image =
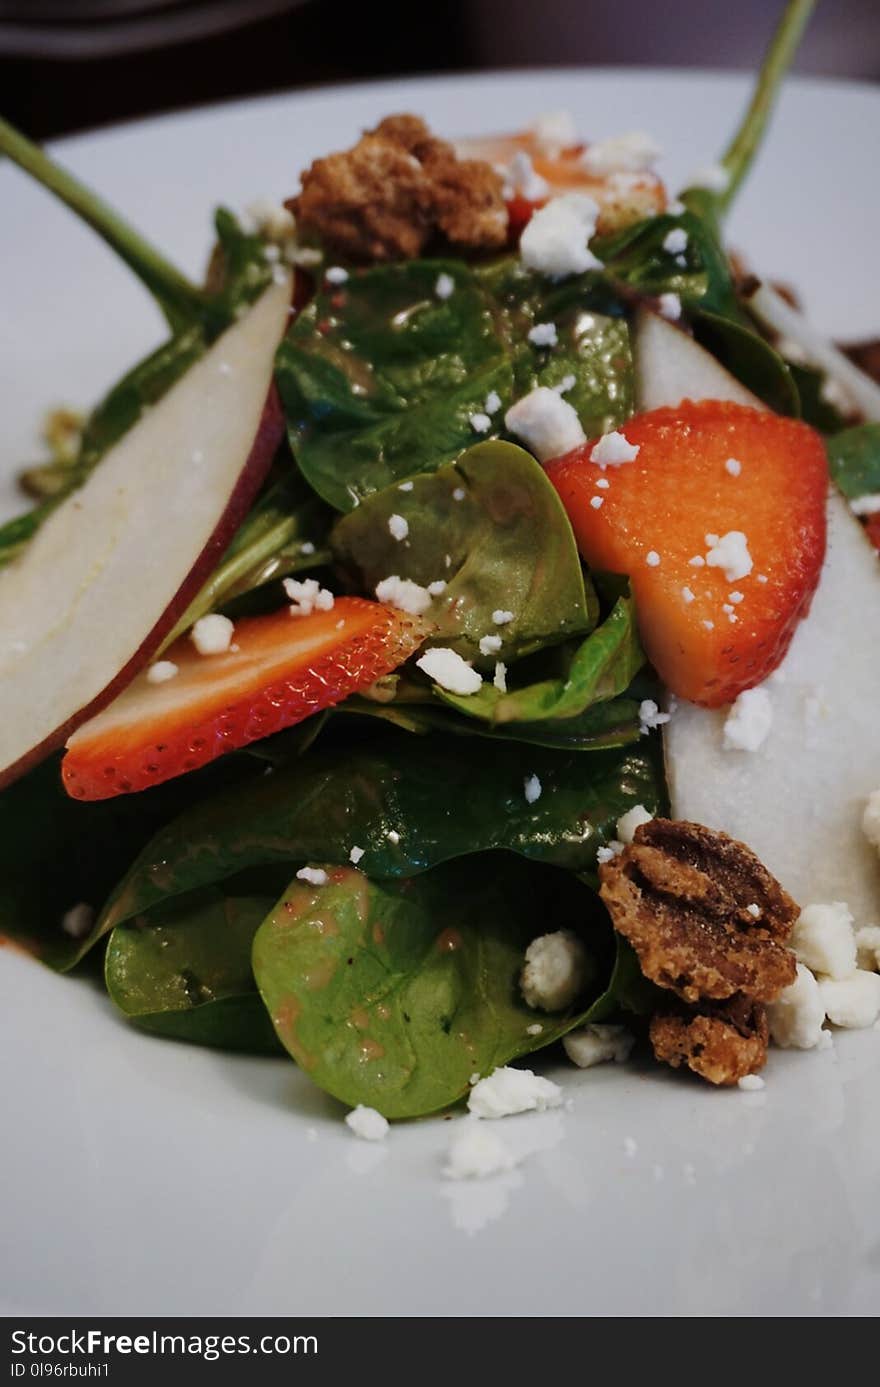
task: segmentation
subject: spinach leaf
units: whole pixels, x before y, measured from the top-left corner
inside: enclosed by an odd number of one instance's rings
[[[728,317],[738,317],[739,310],[729,261],[721,243],[718,231],[712,220],[687,209],[679,215],[661,214],[593,241],[593,249],[604,265],[611,282],[642,294],[657,295],[668,292],[677,293],[689,309],[699,308]],[[665,249],[663,243],[671,230],[684,229],[688,238],[685,250],[678,256]]]
[[[236,314],[256,299],[271,281],[273,266],[266,256],[266,244],[260,237],[245,230],[232,212],[222,206],[215,211],[214,223],[217,239],[210,274],[217,291],[209,299],[212,325],[215,333],[230,323]]]
[[[699,311],[693,317],[694,337],[705,347],[742,383],[776,412],[796,417],[801,414],[801,401],[798,387],[788,365],[781,356],[749,323],[706,311]]]
[[[458,462],[412,480],[411,489],[403,493],[397,485],[377,493],[336,524],[330,540],[338,560],[356,573],[362,587],[371,593],[382,579],[394,574],[425,586],[439,579],[448,585],[434,600],[429,616],[434,628],[432,640],[456,649],[462,656],[486,665],[490,658],[480,654],[479,639],[496,634],[503,642],[498,659],[515,658],[590,628],[595,623],[597,607],[591,588],[587,598],[575,539],[564,508],[540,465],[525,450],[496,440],[474,446]],[[390,516],[400,514],[410,527],[406,542],[396,540],[390,530]],[[492,613],[499,610],[513,612],[513,619],[500,627],[493,622]]]
[[[275,896],[225,894],[213,887],[159,905],[148,917],[139,917],[114,929],[109,939],[105,961],[105,979],[110,998],[132,1022],[152,1034],[249,1053],[278,1054],[280,1047],[254,983],[251,965],[251,950],[255,932],[274,902]]]
[[[634,601],[629,596],[618,599],[606,620],[577,647],[564,677],[542,680],[505,693],[486,681],[475,694],[467,696],[453,694],[439,686],[433,687],[437,697],[467,717],[481,719],[497,725],[512,723],[535,723],[546,719],[565,720],[582,716],[592,705],[612,699],[625,692],[644,663],[645,658],[638,639]]]
[[[803,421],[824,434],[834,434],[845,428],[846,420],[834,404],[824,397],[823,388],[827,378],[824,372],[803,363],[787,360],[786,364],[798,391],[800,406],[799,413]]]
[[[608,919],[594,896],[567,874],[548,872],[510,858],[479,857],[432,871],[415,881],[378,885],[353,868],[332,868],[330,883],[317,889],[295,881],[256,933],[253,952],[254,975],[281,1042],[315,1083],[349,1105],[366,1104],[393,1118],[413,1117],[441,1109],[463,1097],[475,1072],[485,1074],[560,1037],[581,1019],[583,1009],[554,1014],[537,1013],[525,1005],[517,986],[526,947],[549,926],[576,928],[590,953],[596,978],[610,942]],[[542,1028],[538,1035],[528,1033],[536,1021]]]
[[[841,431],[827,440],[827,448],[832,479],[846,497],[852,499],[880,493],[880,423],[867,423]]]
[[[560,719],[549,718],[532,722],[495,722],[460,716],[451,709],[394,701],[383,705],[356,696],[335,707],[334,714],[349,713],[374,718],[418,735],[436,733],[514,741],[541,747],[575,751],[595,751],[637,742],[640,735],[639,700],[630,697],[614,699],[588,708],[581,714]]]
[[[580,751],[563,752],[475,737],[465,757],[457,739],[438,735],[416,740],[399,731],[390,731],[354,748],[344,741],[323,740],[301,759],[236,789],[206,798],[157,834],[123,878],[96,929],[95,936],[171,897],[230,878],[247,868],[274,863],[296,864],[316,860],[347,863],[352,847],[364,849],[360,866],[374,880],[411,877],[453,858],[498,847],[596,879],[596,850],[614,837],[617,817],[640,802],[654,814],[666,806],[659,739],[643,738],[637,745],[593,752],[587,762]],[[537,774],[543,791],[532,805],[524,800],[524,779]]]

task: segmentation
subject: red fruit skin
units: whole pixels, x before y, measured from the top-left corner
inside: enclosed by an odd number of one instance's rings
[[[224,754],[276,733],[370,685],[408,658],[425,636],[420,622],[392,609],[358,598],[338,599],[333,611],[300,618],[290,616],[286,608],[271,615],[244,619],[236,624],[234,640],[240,651],[228,656],[199,657],[186,636],[171,646],[164,657],[179,665],[179,676],[160,688],[180,695],[180,705],[154,717],[150,709],[150,692],[141,682],[132,687],[143,713],[111,727],[81,728],[71,742],[61,768],[62,784],[70,797],[91,801],[144,790],[203,766]],[[277,661],[286,636],[306,635],[309,623],[320,628],[317,643],[304,655],[298,652],[281,671]],[[240,661],[242,671],[231,693],[227,683],[218,697],[211,679],[213,669],[225,677],[230,661]],[[272,677],[261,678],[261,662],[271,661]],[[336,634],[336,622],[344,617],[349,630]],[[194,681],[198,685],[194,695],[189,692]]]
[[[826,540],[827,463],[821,438],[805,424],[744,406],[720,401],[685,401],[679,406],[638,415],[621,428],[630,443],[640,445],[637,459],[602,471],[589,459],[595,440],[546,466],[567,510],[583,556],[594,569],[628,574],[635,597],[642,641],[649,659],[673,694],[705,706],[718,708],[765,679],[783,660],[799,622],[806,616],[821,572]],[[744,531],[753,561],[752,575],[729,582],[720,569],[691,567],[690,558],[707,553],[705,534]],[[727,456],[741,461],[741,473],[734,478],[724,470]],[[743,592],[743,602],[726,613],[731,590]],[[660,566],[649,567],[645,557],[651,549],[660,554]],[[684,586],[697,595],[689,605],[682,598]],[[591,499],[602,495],[602,507],[593,509]],[[607,489],[596,489],[598,478],[609,481]]]
[[[866,529],[869,539],[876,549],[880,550],[880,512],[868,518],[866,524]]]

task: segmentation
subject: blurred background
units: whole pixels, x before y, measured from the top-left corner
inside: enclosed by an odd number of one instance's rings
[[[443,0],[431,6],[400,0],[129,0],[0,0],[0,110],[34,137],[45,138],[118,120],[247,94],[400,74],[559,64],[639,64],[753,68],[783,0],[515,0]],[[880,79],[880,0],[821,0],[795,64],[800,72],[868,79]]]

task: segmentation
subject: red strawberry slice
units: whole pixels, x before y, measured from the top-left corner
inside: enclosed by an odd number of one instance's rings
[[[79,728],[69,740],[62,766],[62,780],[69,796],[92,801],[147,788],[202,766],[225,753],[282,730],[364,688],[406,660],[423,640],[424,629],[411,617],[385,606],[354,597],[337,599],[331,610],[295,617],[284,611],[238,621],[228,653],[200,656],[186,636],[177,641],[162,657],[178,666],[178,674],[162,684],[150,682],[148,672],[140,674],[110,706]]]
[[[630,575],[645,651],[670,689],[679,696],[712,708],[726,703],[765,678],[783,659],[799,620],[805,616],[818,581],[825,551],[827,466],[821,438],[807,425],[739,404],[704,399],[635,416],[622,430],[628,443],[639,447],[634,460],[602,468],[591,460],[593,442],[548,465],[548,472],[566,507],[584,557],[595,568]]]

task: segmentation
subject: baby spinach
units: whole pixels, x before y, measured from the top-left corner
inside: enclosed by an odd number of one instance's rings
[[[657,295],[669,292],[678,294],[689,308],[700,307],[726,316],[737,315],[738,309],[731,268],[715,224],[691,210],[673,216],[665,212],[593,241],[594,250],[603,263],[611,283],[641,294]],[[664,242],[670,232],[678,228],[687,234],[685,250],[677,255],[665,249]]]
[[[489,634],[502,639],[500,659],[518,657],[588,629],[595,623],[597,607],[590,588],[587,595],[574,536],[563,506],[540,465],[528,453],[511,444],[493,440],[470,448],[456,463],[411,480],[409,491],[394,485],[375,494],[336,524],[330,540],[338,560],[356,574],[361,587],[372,593],[381,580],[394,574],[425,586],[439,579],[447,585],[431,606],[432,640],[456,649],[463,657],[487,664],[490,657],[480,655],[479,640]],[[397,513],[408,523],[408,537],[400,543],[391,532],[390,518]],[[512,612],[514,618],[501,626],[493,622],[494,611]]]
[[[639,701],[631,697],[619,698],[591,706],[578,715],[555,720],[551,718],[530,722],[495,722],[460,716],[452,709],[405,701],[380,704],[356,696],[335,708],[335,713],[350,713],[382,720],[417,735],[436,733],[514,741],[536,746],[574,751],[595,751],[637,742],[640,735]]]
[[[213,887],[161,904],[147,917],[139,917],[112,930],[105,957],[105,980],[110,997],[128,1019],[142,1029],[161,1036],[251,1053],[278,1054],[280,1047],[258,993],[250,966],[254,933],[272,906],[275,896],[226,894]]]
[[[564,752],[475,737],[463,757],[460,741],[440,734],[419,740],[391,729],[358,746],[326,737],[301,758],[233,791],[204,798],[177,821],[160,830],[123,878],[96,929],[94,937],[171,897],[228,879],[246,869],[271,863],[348,862],[352,847],[364,850],[359,865],[373,880],[407,878],[460,856],[498,848],[569,870],[595,882],[597,849],[615,836],[616,818],[640,802],[654,814],[665,804],[664,779],[656,739],[643,739],[636,745],[592,752],[586,765],[582,751]],[[525,799],[524,781],[533,774],[538,776],[542,795],[530,805]]]
[[[880,422],[862,424],[842,431],[827,440],[827,449],[832,479],[847,498],[852,499],[880,493]]]
[[[348,1105],[371,1105],[390,1118],[414,1117],[441,1109],[465,1096],[473,1073],[485,1074],[560,1037],[582,1018],[583,1006],[555,1014],[537,1013],[523,1002],[517,983],[528,943],[548,928],[574,927],[590,952],[593,991],[611,940],[607,918],[594,895],[570,876],[506,858],[483,855],[430,872],[415,881],[379,885],[351,867],[330,868],[330,882],[319,889],[294,881],[257,931],[253,951],[254,975],[280,1040],[314,1082]]]
[[[753,328],[748,320],[740,321],[734,318],[702,310],[693,315],[692,324],[695,338],[705,347],[744,385],[776,412],[797,417],[801,411],[801,399],[797,384],[788,365],[777,351]]]

